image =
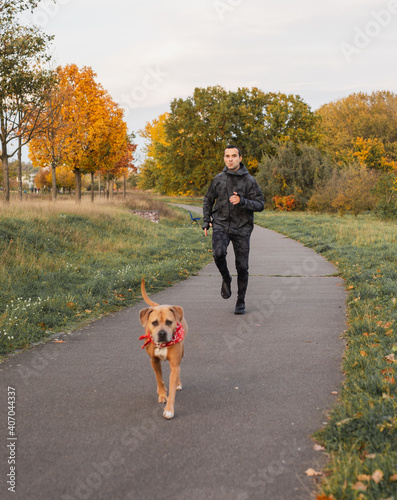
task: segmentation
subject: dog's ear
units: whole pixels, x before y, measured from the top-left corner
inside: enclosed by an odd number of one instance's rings
[[[151,308],[147,308],[140,310],[140,321],[143,326],[145,326],[148,320],[149,314],[152,312],[153,308],[149,307]]]
[[[178,322],[181,322],[184,316],[183,308],[179,306],[172,306],[171,310],[172,309]]]

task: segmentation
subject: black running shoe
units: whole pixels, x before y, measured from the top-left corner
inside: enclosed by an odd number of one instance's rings
[[[238,315],[245,314],[245,304],[244,299],[238,299],[236,305],[235,309],[234,314],[240,314]]]
[[[232,294],[231,289],[231,283],[232,279],[230,275],[230,274],[222,278],[223,279],[221,289],[221,294],[222,298],[226,299],[230,298],[231,294]]]

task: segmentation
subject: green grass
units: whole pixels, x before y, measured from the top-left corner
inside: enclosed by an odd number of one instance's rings
[[[212,259],[208,239],[204,239],[201,227],[191,225],[187,212],[169,207],[160,201],[137,195],[125,206],[114,203],[83,203],[79,205],[63,201],[56,204],[41,202],[1,207],[0,218],[0,354],[4,355],[17,349],[24,348],[55,333],[69,330],[83,323],[141,300],[140,293],[140,281],[142,276],[146,277],[148,293],[157,291],[193,274]],[[160,224],[155,224],[132,214],[131,210],[139,207],[160,209]]]
[[[381,221],[371,215],[339,217],[340,216],[269,212],[256,215],[256,223],[285,234],[322,254],[337,267],[349,290],[348,303],[348,329],[345,333],[347,346],[343,362],[345,378],[339,402],[330,413],[328,425],[314,437],[324,444],[331,457],[318,498],[327,499],[397,499],[397,384],[397,225],[392,222]]]

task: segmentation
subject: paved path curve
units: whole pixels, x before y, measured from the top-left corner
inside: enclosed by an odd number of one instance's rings
[[[220,298],[220,278],[213,262],[191,278],[152,296],[156,302],[183,305],[189,326],[182,369],[183,391],[177,394],[175,419],[168,421],[162,418],[162,407],[156,402],[155,383],[149,360],[138,339],[142,332],[138,317],[142,303],[100,320],[63,337],[64,343],[49,342],[12,357],[0,365],[1,391],[0,415],[1,455],[0,497],[22,500],[264,500],[312,499],[314,482],[303,473],[309,467],[322,467],[324,455],[313,450],[312,433],[324,424],[326,411],[335,403],[331,392],[339,389],[342,378],[340,366],[344,346],[339,334],[345,329],[345,290],[332,265],[311,250],[274,232],[256,226],[253,232],[246,316],[234,316],[236,278],[232,282],[233,294],[230,300]],[[7,386],[16,389],[16,494],[7,493],[8,458],[12,449],[7,447]]]

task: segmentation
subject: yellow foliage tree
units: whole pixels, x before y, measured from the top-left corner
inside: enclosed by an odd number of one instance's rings
[[[387,91],[378,91],[371,94],[362,93],[355,93],[333,102],[321,106],[316,113],[321,119],[322,144],[324,148],[336,162],[342,165],[351,162],[351,155],[354,150],[354,143],[358,137],[364,140],[377,139],[383,143],[386,154],[392,160],[397,160],[397,94]]]
[[[106,173],[109,187],[110,180],[121,175],[120,169],[118,163],[124,155],[127,142],[127,126],[123,119],[123,111],[111,98],[106,92],[97,103],[97,120],[93,129],[87,149],[81,164],[84,171],[91,174],[91,199],[94,200],[94,174],[98,171]],[[108,189],[108,193],[113,191]]]
[[[158,156],[156,153],[156,148],[158,144],[167,145],[165,131],[165,124],[170,113],[164,113],[152,121],[147,123],[144,129],[139,131],[139,135],[145,139],[145,145],[144,152],[146,155],[146,159],[141,168],[139,177],[138,186],[141,189],[148,189],[155,188],[163,192],[170,192],[166,188],[167,180],[161,164],[158,160]]]
[[[356,159],[361,165],[365,165],[370,168],[378,171],[385,172],[394,170],[397,166],[395,161],[390,161],[387,157],[383,143],[377,139],[365,139],[359,136],[354,142],[354,150],[351,154],[352,159]]]

